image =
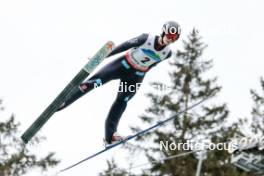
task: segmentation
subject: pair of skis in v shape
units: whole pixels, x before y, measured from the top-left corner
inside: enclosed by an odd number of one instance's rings
[[[32,124],[23,134],[21,137],[25,144],[29,142],[32,138],[43,126],[57,110],[64,101],[66,97],[70,94],[73,88],[81,84],[104,59],[110,54],[114,47],[114,43],[112,41],[108,41],[85,65],[78,73],[63,90]],[[206,98],[201,100],[182,111],[181,111],[170,117],[148,128],[128,137],[124,140],[111,145],[100,151],[62,170],[59,173],[63,172],[72,168],[103,153],[119,145],[123,144],[132,139],[143,135],[153,129],[163,125],[167,122],[173,120],[181,114],[197,106],[207,100],[210,96]]]

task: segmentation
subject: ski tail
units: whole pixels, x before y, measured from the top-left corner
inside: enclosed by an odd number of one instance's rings
[[[41,128],[57,110],[61,104],[62,104],[66,97],[70,94],[74,87],[80,85],[89,75],[110,53],[113,50],[114,44],[112,41],[108,41],[88,62],[79,72],[63,90],[54,100],[44,111],[34,122],[23,134],[21,137],[24,143],[28,143],[31,139]]]

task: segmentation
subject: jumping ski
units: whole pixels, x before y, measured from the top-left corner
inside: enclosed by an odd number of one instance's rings
[[[23,134],[21,137],[24,143],[28,143],[31,139],[41,128],[49,119],[56,111],[75,86],[77,86],[83,82],[89,75],[109,54],[113,49],[114,45],[113,41],[108,41],[88,62],[79,72],[70,82],[63,90],[55,99],[43,112],[34,122]]]
[[[154,125],[133,135],[130,136],[125,139],[114,144],[110,146],[105,148],[106,149],[101,150],[94,154],[89,156],[86,158],[76,163],[61,170],[57,173],[59,174],[68,170],[80,164],[97,156],[109,150],[122,144],[125,144],[126,142],[139,136],[143,136],[143,135],[151,130],[152,130],[158,127],[163,125],[168,122],[174,119],[180,115],[192,109],[201,104],[210,98],[210,96],[206,98],[199,101],[188,107],[184,110],[183,110],[168,118],[162,121],[161,121]]]

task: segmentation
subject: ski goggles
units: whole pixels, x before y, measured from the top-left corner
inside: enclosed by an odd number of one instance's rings
[[[168,33],[164,35],[170,40],[174,41],[178,39],[179,35],[176,33],[171,34],[173,33]]]

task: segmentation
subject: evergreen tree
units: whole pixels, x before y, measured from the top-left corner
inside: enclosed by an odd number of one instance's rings
[[[166,175],[177,176],[191,176],[196,174],[198,162],[197,155],[199,153],[191,149],[185,150],[178,148],[175,150],[170,149],[166,150],[160,150],[161,143],[170,145],[172,144],[187,143],[191,141],[197,144],[209,142],[216,144],[229,142],[231,138],[241,133],[241,129],[242,121],[228,125],[227,120],[229,111],[225,103],[217,103],[216,99],[222,88],[217,83],[217,77],[209,78],[206,74],[213,66],[212,60],[206,60],[201,57],[204,51],[208,46],[201,41],[202,38],[194,28],[187,37],[187,40],[183,40],[183,49],[177,51],[176,56],[170,63],[171,67],[169,74],[171,82],[167,84],[160,82],[154,82],[150,84],[158,91],[148,93],[147,97],[151,100],[151,104],[140,118],[142,122],[140,126],[130,127],[134,133],[141,131],[143,126],[151,126],[177,113],[186,109],[193,104],[204,99],[208,99],[203,104],[181,114],[171,122],[159,127],[143,136],[138,137],[136,143],[128,147],[130,153],[142,151],[149,162],[149,167],[141,169],[142,176],[149,175],[155,175],[162,176]],[[230,163],[230,154],[225,150],[207,150],[206,157],[203,161],[201,175],[208,176],[251,176],[252,174],[241,171]],[[191,154],[187,154],[187,152],[195,152]],[[170,157],[172,156],[180,156],[178,157]]]
[[[254,102],[254,103],[251,114],[252,115],[252,119],[251,128],[253,133],[260,136],[264,136],[264,94],[260,95],[256,90],[251,89],[250,91],[252,98]],[[260,79],[261,87],[261,88],[264,93],[264,82],[263,78]]]
[[[0,119],[0,176],[21,176],[25,174],[33,168],[39,168],[43,171],[46,171],[50,167],[56,166],[60,161],[54,158],[54,153],[49,153],[45,156],[41,158],[37,156],[30,151],[27,146],[24,145],[20,138],[18,134],[19,127],[19,123],[15,121],[15,115],[10,115],[12,116],[5,121]],[[45,138],[41,137],[35,137],[31,144],[34,145],[39,143]],[[0,101],[0,111],[4,111]]]
[[[251,96],[253,101],[253,105],[250,118],[251,119],[247,118],[240,119],[238,124],[240,129],[246,129],[246,130],[243,131],[243,133],[237,134],[238,139],[240,138],[242,141],[243,137],[249,137],[252,139],[256,139],[253,141],[258,140],[260,145],[264,144],[263,138],[264,134],[264,121],[263,117],[264,113],[264,93],[263,95],[264,89],[264,81],[262,77],[260,80],[262,94],[259,94],[256,90],[252,89],[250,91]],[[258,150],[258,147],[254,147],[243,151],[243,152],[247,152],[248,154],[259,155],[263,155],[264,150]],[[255,174],[251,172],[247,172],[240,170],[240,172],[247,176],[251,175],[255,175]],[[252,133],[250,135],[250,133],[247,129],[249,129],[250,129]],[[238,151],[237,155],[241,154]],[[255,163],[259,160],[254,160]],[[253,134],[254,136],[251,135]]]
[[[198,161],[194,154],[190,154],[183,157],[175,158],[158,162],[158,158],[164,158],[188,152],[181,149],[171,150],[160,150],[160,141],[167,142],[169,144],[188,143],[188,141],[193,141],[198,144],[208,142],[216,143],[227,142],[233,136],[239,132],[239,127],[237,123],[229,127],[226,122],[229,113],[226,104],[216,103],[216,98],[221,89],[217,83],[217,77],[206,78],[206,72],[212,68],[212,60],[205,60],[201,57],[207,45],[202,42],[197,30],[193,29],[186,39],[183,42],[183,50],[178,50],[175,59],[170,63],[172,68],[169,74],[171,79],[170,85],[159,82],[151,83],[156,87],[172,87],[168,92],[160,93],[150,93],[147,95],[151,100],[151,106],[147,109],[145,114],[141,118],[143,122],[149,125],[155,124],[159,121],[178,112],[186,109],[195,102],[205,99],[209,99],[201,105],[178,116],[173,122],[158,128],[154,131],[137,139],[142,144],[133,149],[136,150],[142,147],[151,165],[148,171],[152,174],[160,175],[187,176],[194,175],[196,172]],[[241,175],[241,172],[235,167],[230,164],[230,155],[224,150],[208,150],[206,158],[202,167],[202,171],[203,175],[221,176],[228,175]],[[143,130],[138,127],[131,128],[136,132]],[[145,144],[151,142],[151,144]]]

